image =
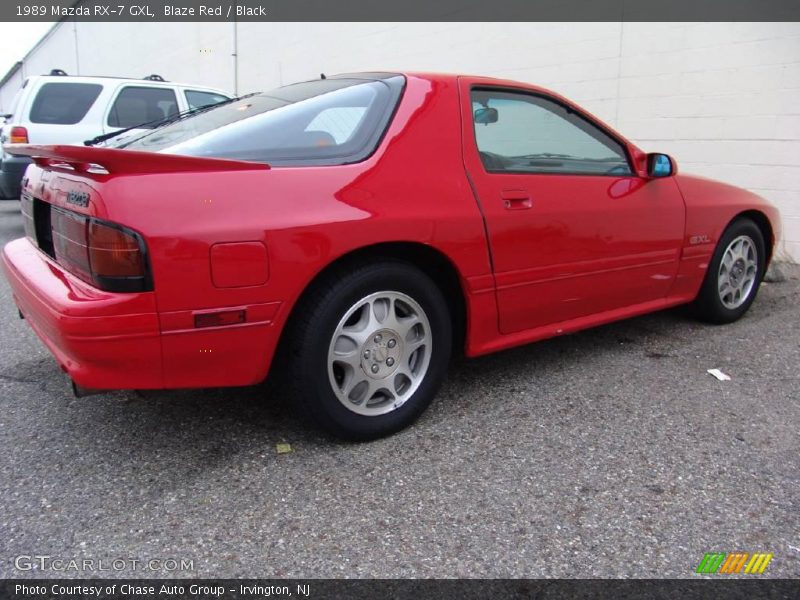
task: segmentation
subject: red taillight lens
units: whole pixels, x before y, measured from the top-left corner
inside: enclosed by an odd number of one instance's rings
[[[97,277],[144,277],[145,273],[144,261],[138,238],[123,230],[97,221],[91,221],[88,226],[88,237],[89,259],[93,274]]]
[[[10,143],[28,143],[28,133],[26,127],[17,126],[13,126],[10,131],[9,140]]]
[[[120,292],[146,291],[152,288],[149,280],[143,241],[137,234],[125,228],[90,217],[52,207],[51,214],[52,240],[54,257],[59,264],[78,277],[104,290]]]

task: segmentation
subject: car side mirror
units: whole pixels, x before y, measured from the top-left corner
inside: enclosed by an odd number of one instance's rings
[[[491,108],[486,107],[475,110],[474,115],[474,122],[477,124],[485,124],[485,125],[497,122],[499,117],[497,109]]]
[[[647,155],[647,172],[649,177],[656,178],[668,177],[674,175],[675,171],[676,171],[674,163],[671,157],[662,153],[652,153]]]

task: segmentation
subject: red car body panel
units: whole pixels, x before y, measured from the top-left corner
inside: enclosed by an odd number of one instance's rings
[[[694,177],[648,178],[644,153],[590,115],[586,116],[626,144],[636,176],[488,175],[481,166],[470,121],[469,88],[480,84],[540,93],[587,113],[551,92],[515,82],[446,75],[406,74],[406,88],[377,151],[360,163],[338,166],[268,167],[262,164],[96,148],[16,147],[15,152],[38,157],[23,181],[25,192],[56,206],[122,225],[143,236],[154,283],[153,292],[105,293],[69,274],[25,238],[6,245],[2,261],[19,308],[65,370],[80,386],[99,389],[234,386],[254,384],[266,377],[281,334],[300,295],[326,267],[353,252],[378,255],[388,244],[419,245],[439,254],[457,274],[466,311],[465,351],[469,357],[690,301],[696,296],[718,236],[737,214],[756,210],[779,234],[778,215],[772,206],[749,192]],[[243,323],[197,328],[198,314],[246,313]],[[66,203],[69,191],[89,194],[85,208]],[[91,162],[106,166],[108,174],[88,171]]]
[[[154,294],[112,294],[98,290],[78,279],[43,257],[26,238],[11,241],[4,249],[3,261],[16,303],[34,330],[52,352],[63,369],[78,383],[84,382],[100,389],[163,387],[160,331]]]
[[[698,280],[701,282],[716,245],[728,224],[738,216],[746,214],[757,219],[763,219],[771,232],[770,238],[765,240],[770,259],[775,242],[782,237],[781,222],[778,210],[771,204],[759,196],[746,190],[702,177],[680,174],[676,178],[687,207],[685,232],[683,241],[681,267],[671,293],[678,295],[687,295],[694,297],[699,289]]]

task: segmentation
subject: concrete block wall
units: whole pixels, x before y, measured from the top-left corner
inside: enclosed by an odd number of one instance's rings
[[[745,187],[770,199],[782,210],[785,234],[779,256],[800,262],[800,23],[338,23],[199,23],[193,24],[63,23],[26,59],[25,74],[44,73],[55,67],[85,74],[142,76],[155,72],[169,79],[203,84],[243,93],[319,76],[320,72],[405,69],[482,74],[538,83],[570,97],[648,150],[669,152],[676,158],[681,169]],[[12,88],[20,82],[11,80],[0,92],[0,108],[6,107]]]

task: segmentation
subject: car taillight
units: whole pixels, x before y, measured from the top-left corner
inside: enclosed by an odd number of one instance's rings
[[[17,126],[11,127],[9,138],[9,143],[20,143],[27,144],[29,140],[28,139],[28,133],[26,127]]]
[[[53,254],[56,262],[73,274],[103,290],[118,292],[130,292],[152,290],[146,259],[144,242],[138,234],[121,226],[54,207],[51,211],[51,219]]]
[[[86,235],[86,230],[88,219],[82,215],[55,209],[51,209],[51,226],[54,257],[58,263],[70,272],[76,275],[85,281],[92,282],[91,271],[88,258],[88,247]]]
[[[20,199],[20,208],[26,237],[35,243],[36,241],[36,236],[34,218],[34,200],[28,193],[22,192]]]
[[[89,260],[94,278],[121,278],[144,277],[145,271],[143,256],[138,238],[124,230],[107,225],[98,221],[93,221],[88,224],[89,254]]]

